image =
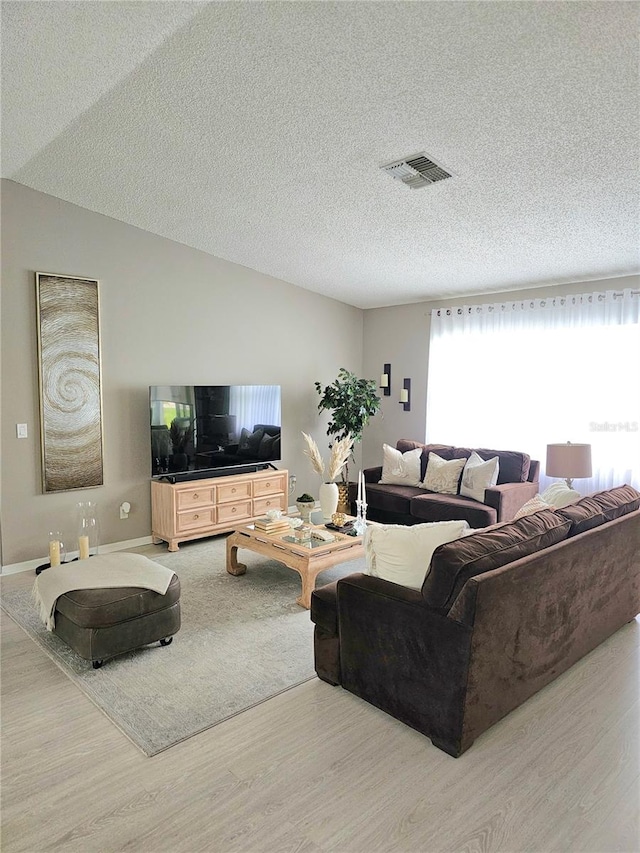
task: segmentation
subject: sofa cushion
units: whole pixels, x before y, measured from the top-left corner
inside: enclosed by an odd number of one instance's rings
[[[493,507],[475,501],[469,498],[453,495],[445,495],[421,492],[410,500],[410,514],[419,521],[433,521],[466,520],[472,528],[485,527],[497,522],[497,510]]]
[[[486,531],[480,532],[441,546],[434,552],[430,568],[422,588],[422,594],[427,604],[447,613],[468,578],[495,569],[561,541],[567,537],[571,522],[554,510],[543,510]]]
[[[385,443],[383,447],[383,467],[380,484],[390,484],[414,486],[418,486],[421,479],[421,448],[416,448],[403,453]]]
[[[480,502],[484,502],[486,489],[496,485],[499,472],[499,457],[495,456],[485,461],[474,450],[464,465],[459,495],[468,497]]]
[[[510,482],[526,482],[529,474],[531,460],[528,454],[514,451],[504,451],[479,448],[475,452],[485,461],[498,455],[499,461],[499,473],[497,483],[499,485]],[[455,447],[448,448],[436,445],[426,445],[430,452],[433,447],[435,453],[446,459],[458,458],[463,456],[467,458],[474,452],[473,448]]]
[[[410,526],[396,525],[378,525],[368,527],[365,533],[364,544],[367,565],[366,574],[404,586],[419,590],[422,586],[434,551],[439,545],[457,539],[469,530],[467,521],[457,521],[434,522]]]
[[[417,487],[394,485],[385,485],[367,482],[366,489],[367,504],[369,508],[385,512],[391,512],[409,515],[411,499],[415,496],[421,494],[421,490]]]
[[[446,460],[434,452],[430,452],[424,481],[420,483],[420,487],[440,494],[453,495],[458,494],[461,474],[467,458],[461,458]]]
[[[640,493],[629,485],[623,485],[612,489],[589,495],[570,505],[557,510],[558,514],[567,519],[571,524],[569,536],[573,536],[596,527],[604,523],[615,519],[640,508]]]

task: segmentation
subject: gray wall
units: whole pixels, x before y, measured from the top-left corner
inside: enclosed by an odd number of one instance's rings
[[[8,181],[2,181],[2,255],[1,394],[2,412],[0,493],[2,562],[4,566],[45,557],[49,529],[66,530],[75,549],[75,504],[80,500],[98,501],[102,543],[129,541],[150,536],[150,458],[148,430],[148,386],[152,384],[281,384],[283,391],[283,463],[298,479],[298,490],[317,494],[319,482],[303,452],[301,430],[312,432],[321,447],[326,446],[326,418],[319,419],[314,381],[330,384],[343,366],[361,375],[363,346],[363,311],[315,294]],[[34,272],[38,271],[83,276],[100,280],[105,485],[96,489],[43,495],[41,481]],[[133,505],[129,519],[120,521],[118,507],[124,499]],[[27,422],[29,439],[16,439],[16,423]],[[250,235],[238,233],[238,240],[250,239]]]
[[[149,384],[274,383],[283,385],[283,465],[298,477],[297,491],[317,494],[318,480],[304,454],[300,430],[312,432],[321,448],[326,447],[326,417],[318,418],[314,381],[330,384],[341,366],[377,381],[386,361],[392,364],[392,392],[365,432],[362,450],[357,451],[355,469],[381,464],[382,442],[393,444],[401,437],[424,439],[430,310],[444,305],[473,304],[523,297],[640,286],[640,276],[574,283],[500,294],[436,301],[362,311],[10,182],[2,181],[1,405],[0,464],[0,546],[3,566],[45,557],[49,529],[66,529],[72,541],[75,535],[75,503],[80,500],[98,500],[102,543],[114,544],[150,536],[148,417]],[[100,280],[105,460],[105,486],[93,490],[43,495],[41,485],[34,271],[84,276]],[[406,413],[397,401],[404,376],[412,379],[412,410]],[[118,508],[123,499],[132,502],[131,518],[120,522]],[[29,439],[17,440],[15,424],[28,422]]]
[[[426,431],[426,404],[430,325],[430,313],[432,309],[447,306],[479,304],[538,297],[640,287],[640,275],[556,285],[547,287],[434,301],[384,308],[366,310],[364,321],[364,352],[363,371],[365,376],[380,376],[384,363],[391,363],[392,391],[390,397],[382,397],[382,417],[375,416],[365,434],[362,449],[362,463],[365,468],[382,464],[382,443],[394,445],[400,437],[423,442]],[[411,377],[412,389],[411,411],[406,413],[398,401],[404,377]],[[482,379],[499,383],[500,366],[496,365],[496,376]],[[500,405],[510,405],[505,389],[500,399]]]

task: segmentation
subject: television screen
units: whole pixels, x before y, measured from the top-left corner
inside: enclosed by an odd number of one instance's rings
[[[267,463],[281,460],[281,389],[279,385],[219,385],[197,386],[150,386],[151,461],[153,477],[201,472],[204,477],[207,471],[238,466],[267,467]]]

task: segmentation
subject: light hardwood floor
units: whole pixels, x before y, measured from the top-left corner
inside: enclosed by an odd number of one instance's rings
[[[577,853],[640,850],[640,621],[631,622],[580,663],[484,735],[457,761],[433,747],[429,740],[344,691],[316,680],[308,682],[151,758],[144,757],[6,615],[2,614],[2,851],[45,851],[179,853],[248,851],[287,853],[431,853],[435,851]],[[4,589],[33,581],[32,573],[3,578]]]

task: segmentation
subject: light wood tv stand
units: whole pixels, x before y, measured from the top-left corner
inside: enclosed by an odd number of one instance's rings
[[[173,483],[157,480],[151,480],[152,538],[154,545],[166,540],[169,551],[177,551],[180,543],[231,531],[238,527],[266,514],[268,510],[278,509],[286,512],[288,504],[288,470],[266,470]]]

